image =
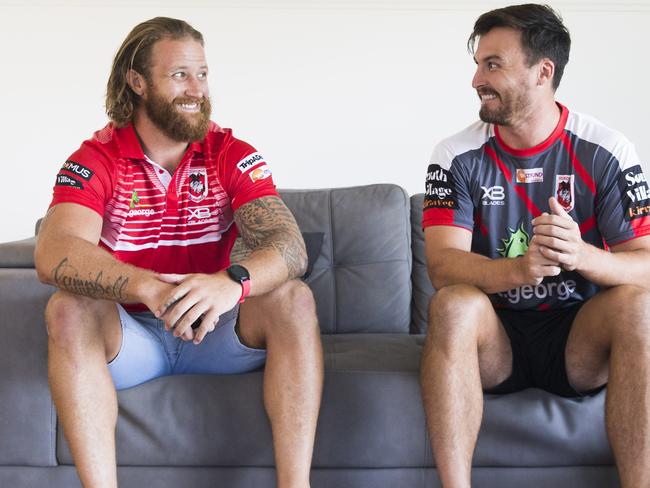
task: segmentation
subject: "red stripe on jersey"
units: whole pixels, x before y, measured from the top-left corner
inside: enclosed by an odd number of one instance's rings
[[[484,224],[480,213],[476,213],[474,216],[475,222],[476,224],[479,228],[481,232],[484,236],[487,236],[489,232],[487,228]]]
[[[512,174],[503,162],[497,155],[493,148],[486,145],[485,147],[485,151],[494,161],[503,173],[507,180],[513,187],[515,191],[524,202],[530,213],[535,217],[541,215],[541,212],[527,194],[525,188],[522,186],[512,183]]]
[[[545,311],[550,309],[551,308],[550,304],[546,303],[543,303],[536,308],[540,311]]]
[[[596,219],[595,215],[593,215],[590,217],[581,224],[580,223],[579,229],[581,233],[583,235],[593,228],[596,224]]]
[[[631,221],[631,225],[634,232],[635,237],[644,236],[650,234],[650,217],[640,217],[642,218],[637,218]]]
[[[454,225],[454,214],[453,210],[449,209],[445,209],[431,208],[432,209],[427,209],[423,212],[423,216],[422,227],[425,228],[432,225]]]
[[[485,145],[484,147],[485,151],[496,164],[503,173],[507,180],[507,181],[512,182],[512,175],[510,171],[502,161],[498,157],[496,153],[492,147]]]
[[[596,193],[596,185],[594,181],[577,157],[573,147],[572,146],[567,132],[563,132],[561,139],[562,142],[569,155],[570,160],[576,172],[580,177],[589,189],[594,196]]]

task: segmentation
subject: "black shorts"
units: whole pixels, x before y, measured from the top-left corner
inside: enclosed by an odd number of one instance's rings
[[[539,388],[563,397],[579,397],[594,394],[601,390],[605,385],[594,390],[580,393],[570,385],[567,374],[565,360],[566,343],[574,320],[582,305],[578,304],[563,309],[543,311],[516,311],[497,308],[496,312],[504,327],[510,341],[513,359],[511,376],[500,384],[484,391],[491,394],[503,394],[516,392],[530,387]]]

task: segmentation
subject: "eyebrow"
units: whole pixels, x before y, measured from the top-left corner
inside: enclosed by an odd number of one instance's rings
[[[169,69],[170,73],[171,71],[182,70],[186,70],[190,69],[190,67],[185,65],[182,65],[178,66],[174,66]],[[203,65],[198,68],[202,70],[207,70],[208,68],[208,66],[207,65]]]
[[[484,62],[487,62],[495,60],[499,61],[503,61],[503,59],[501,56],[494,54],[493,55],[489,55],[482,58],[483,63]],[[474,55],[473,57],[474,61],[477,65],[478,63],[478,61]]]

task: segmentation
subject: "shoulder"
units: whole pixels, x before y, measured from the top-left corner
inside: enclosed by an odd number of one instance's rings
[[[453,161],[481,148],[490,138],[494,137],[494,132],[493,125],[481,121],[477,121],[456,134],[441,141],[434,147],[429,163],[438,165],[445,169],[449,169]]]
[[[577,137],[579,139],[598,146],[606,151],[607,159],[611,159],[612,157],[618,161],[620,167],[623,169],[639,164],[639,159],[634,146],[622,133],[607,126],[595,117],[577,112],[570,112],[567,121],[566,130]]]

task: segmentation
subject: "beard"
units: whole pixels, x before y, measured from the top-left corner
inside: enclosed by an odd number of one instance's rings
[[[203,140],[208,132],[210,122],[211,106],[209,98],[204,97],[200,99],[185,97],[178,97],[169,102],[150,86],[150,96],[143,102],[146,113],[153,123],[172,140],[180,142],[191,142]],[[182,114],[175,105],[183,103],[199,103],[200,109],[198,113]]]
[[[527,108],[530,104],[527,92],[523,91],[516,93],[512,92],[502,95],[494,90],[489,88],[483,88],[478,90],[479,94],[490,94],[495,95],[497,100],[501,102],[497,108],[489,108],[486,104],[482,104],[479,113],[480,119],[484,122],[502,126],[511,126],[515,120],[527,111]]]

